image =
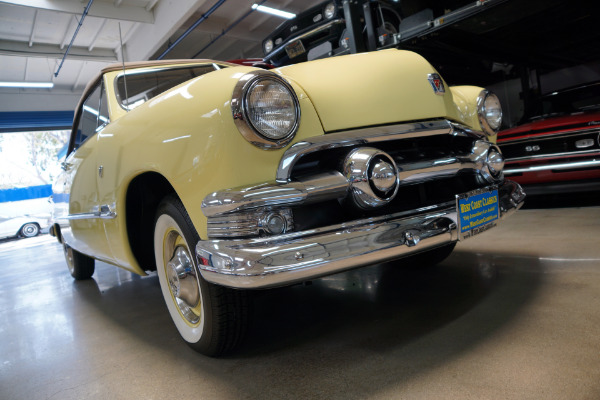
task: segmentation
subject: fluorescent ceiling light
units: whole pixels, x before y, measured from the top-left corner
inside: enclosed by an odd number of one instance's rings
[[[55,83],[49,82],[0,82],[0,87],[19,88],[53,88],[54,84]]]
[[[292,13],[283,11],[273,8],[265,6],[254,4],[253,3],[252,8],[253,9],[266,13],[281,17],[287,19],[291,19],[295,17],[297,15]]]

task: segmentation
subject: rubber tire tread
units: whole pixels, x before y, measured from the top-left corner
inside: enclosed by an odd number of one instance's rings
[[[231,352],[241,344],[247,333],[249,326],[251,313],[249,296],[247,291],[228,288],[208,282],[200,276],[200,281],[205,314],[204,331],[201,339],[195,343],[186,342],[193,349],[205,355],[213,357],[221,356]],[[165,197],[159,206],[155,220],[165,213],[171,216],[179,225],[186,240],[190,246],[194,246],[191,250],[195,257],[195,244],[201,239],[180,199],[174,193]]]
[[[71,249],[73,256],[73,271],[71,274],[74,279],[79,280],[86,280],[91,278],[95,271],[95,259],[81,253],[73,249]]]

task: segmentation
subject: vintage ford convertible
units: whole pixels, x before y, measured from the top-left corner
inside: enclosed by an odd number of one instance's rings
[[[503,156],[493,140],[502,118],[496,96],[478,87],[448,87],[432,66],[417,53],[389,50],[302,63],[269,71],[208,60],[166,61],[107,67],[87,88],[77,109],[63,175],[54,183],[55,220],[51,231],[64,246],[67,263],[75,280],[92,277],[95,258],[141,274],[156,270],[169,312],[183,338],[197,351],[215,356],[233,348],[241,339],[248,321],[248,290],[293,284],[356,267],[422,253],[440,261],[451,252],[456,242],[487,230],[522,205],[525,196],[519,185],[503,178]]]

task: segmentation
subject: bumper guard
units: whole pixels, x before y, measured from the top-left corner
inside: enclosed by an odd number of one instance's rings
[[[458,241],[456,203],[450,202],[431,207],[377,218],[373,218],[322,228],[256,239],[232,240],[209,240],[197,242],[196,253],[201,274],[209,282],[233,288],[256,289],[283,286],[304,281],[354,268],[392,260]],[[519,184],[507,180],[499,187],[500,219],[522,207],[525,196]]]

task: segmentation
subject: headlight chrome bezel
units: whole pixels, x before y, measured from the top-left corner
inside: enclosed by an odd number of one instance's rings
[[[323,8],[323,12],[322,13],[324,17],[326,20],[330,20],[334,18],[337,10],[336,5],[334,2],[330,2]],[[328,11],[330,11],[330,15],[328,17]]]
[[[298,97],[290,84],[280,76],[272,72],[263,70],[257,70],[244,75],[239,80],[234,89],[231,102],[232,113],[235,125],[246,140],[258,147],[267,150],[279,149],[285,147],[294,138],[300,123],[300,109]],[[259,83],[266,80],[271,80],[282,86],[289,92],[294,105],[294,109],[295,113],[292,127],[286,135],[278,139],[269,138],[261,133],[254,125],[249,116],[248,107],[248,98],[251,90]]]
[[[489,137],[497,134],[501,127],[503,114],[499,99],[493,92],[486,90],[482,90],[479,95],[477,99],[477,113],[480,125],[485,135]],[[495,98],[498,103],[500,112],[500,121],[495,129],[490,122],[487,117],[487,111],[486,102],[491,98]]]
[[[269,39],[264,42],[264,47],[263,49],[265,54],[268,54],[273,50],[274,46],[274,41],[271,39]]]

